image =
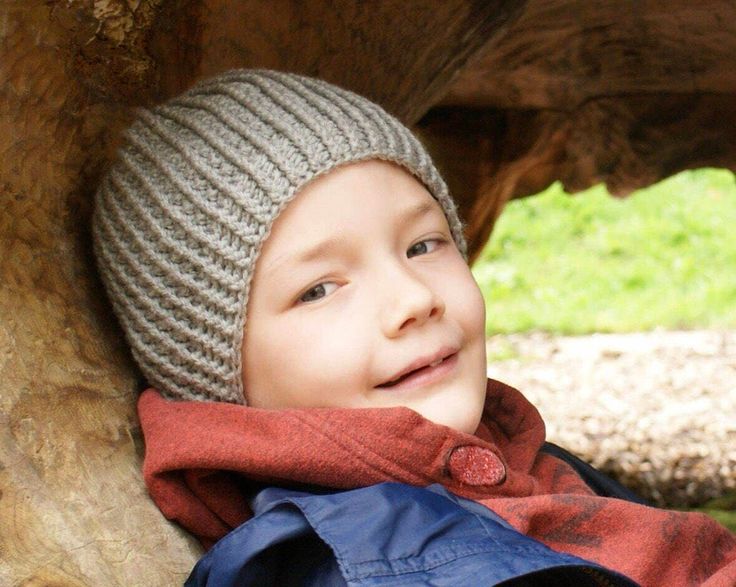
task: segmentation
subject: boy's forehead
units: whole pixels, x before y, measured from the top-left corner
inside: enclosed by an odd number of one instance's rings
[[[289,232],[289,244],[285,243],[277,255],[269,264],[270,269],[287,262],[296,264],[310,262],[337,252],[347,244],[349,237],[344,227],[326,222],[323,230],[316,234],[306,234],[302,232]],[[396,212],[387,214],[392,217],[398,227],[411,225],[420,219],[433,213],[443,215],[440,206],[432,199],[431,201],[421,201]],[[357,230],[361,231],[361,225],[357,224]]]
[[[272,232],[267,239],[258,261],[260,272],[263,276],[280,275],[296,267],[347,254],[356,243],[356,235],[369,234],[371,221],[396,231],[413,226],[424,218],[434,216],[442,219],[446,225],[444,213],[440,205],[418,181],[418,191],[410,195],[391,194],[391,202],[381,202],[381,197],[388,198],[386,194],[377,194],[372,206],[356,205],[350,198],[336,199],[337,205],[328,211],[318,197],[307,203],[302,198],[308,194],[297,195],[274,225]],[[340,212],[340,208],[350,216],[349,220]]]

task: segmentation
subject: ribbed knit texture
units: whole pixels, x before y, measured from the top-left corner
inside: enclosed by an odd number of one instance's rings
[[[142,110],[124,138],[124,144],[98,190],[93,221],[94,248],[100,273],[135,358],[147,379],[167,397],[245,403],[241,372],[241,350],[250,282],[260,249],[279,213],[303,185],[341,164],[375,158],[395,162],[416,176],[441,204],[461,253],[466,252],[461,223],[446,187],[425,150],[408,129],[375,104],[355,94],[322,81],[286,73],[261,70],[238,70],[204,81],[178,97],[151,110]]]

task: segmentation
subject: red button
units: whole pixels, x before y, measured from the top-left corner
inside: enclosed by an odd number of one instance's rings
[[[451,477],[464,484],[473,486],[488,485],[498,485],[504,482],[506,475],[506,470],[504,465],[496,454],[490,450],[477,446],[469,445],[455,448],[452,452],[448,461],[448,470]]]

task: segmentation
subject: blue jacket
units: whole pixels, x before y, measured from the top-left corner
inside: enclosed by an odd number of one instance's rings
[[[452,495],[439,485],[421,488],[395,483],[385,483],[360,489],[331,493],[310,493],[274,488],[263,489],[253,500],[254,517],[224,537],[198,562],[185,586],[233,587],[250,585],[287,587],[296,586],[435,586],[470,587],[499,585],[518,586],[538,586],[572,585],[584,587],[631,587],[637,584],[613,571],[571,555],[556,552],[539,542],[520,533],[484,506]]]

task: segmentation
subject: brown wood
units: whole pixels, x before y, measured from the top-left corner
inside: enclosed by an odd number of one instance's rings
[[[724,0],[626,3],[596,0],[589,1],[528,2],[519,17],[510,23],[504,34],[495,36],[459,73],[450,91],[441,101],[438,113],[431,113],[419,125],[444,168],[468,222],[468,239],[473,257],[486,241],[496,217],[509,199],[534,194],[558,179],[572,193],[603,182],[615,195],[624,195],[688,168],[712,166],[736,170],[736,48],[736,4]]]
[[[97,3],[100,19],[80,3],[6,2],[2,4],[0,139],[0,528],[0,585],[167,585],[182,583],[200,548],[161,515],[148,498],[139,472],[143,446],[134,409],[136,376],[92,270],[86,227],[93,184],[114,137],[126,120],[129,102],[146,93],[149,75],[137,36],[133,15],[123,24],[104,11],[105,3]],[[152,3],[140,2],[141,15]]]
[[[465,63],[481,49],[508,20],[518,15],[525,2],[521,0],[461,0],[431,1],[382,0],[378,2],[340,1],[334,3],[260,0],[210,0],[206,2],[185,2],[183,10],[168,9],[159,19],[166,22],[152,32],[151,46],[162,77],[162,96],[175,95],[191,84],[193,80],[246,64],[251,67],[275,68],[317,76],[365,95],[381,104],[408,124],[413,124],[448,91],[450,82]],[[193,40],[182,47],[183,37]]]
[[[680,93],[720,94],[736,92],[736,69],[727,65],[733,59],[736,44],[736,4],[722,0],[706,0],[696,3],[683,0],[664,2],[649,0],[627,4],[600,0],[581,2],[573,0],[531,1],[503,35],[496,36],[458,75],[452,90],[442,99],[443,104],[514,109],[551,109],[572,111],[591,99]]]

